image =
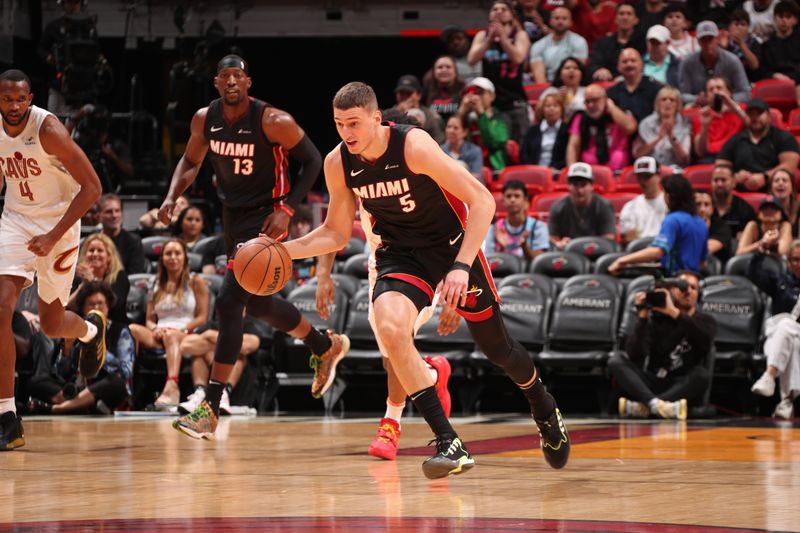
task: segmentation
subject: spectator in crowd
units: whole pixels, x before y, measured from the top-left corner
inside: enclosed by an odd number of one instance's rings
[[[82,234],[93,229],[99,230],[101,228],[100,221],[100,201],[98,199],[81,218],[81,230]]]
[[[472,80],[467,88],[466,94],[462,98],[458,114],[466,115],[470,130],[477,131],[477,135],[472,135],[475,142],[483,148],[484,164],[494,171],[502,171],[509,163],[507,151],[507,144],[510,137],[510,128],[506,116],[502,115],[494,106],[496,94],[494,84],[488,79],[484,77],[479,77]]]
[[[634,301],[638,311],[638,317],[632,333],[625,343],[625,354],[613,355],[608,362],[609,369],[625,395],[618,400],[620,417],[648,418],[651,414],[667,419],[686,420],[688,412],[688,404],[699,401],[710,386],[711,377],[705,363],[716,335],[716,321],[712,316],[697,310],[700,278],[696,272],[686,271],[678,274],[678,279],[686,283],[686,290],[677,287],[657,288],[650,294],[663,295],[661,302],[649,303],[647,293],[638,292]]]
[[[700,51],[686,56],[681,62],[679,73],[680,88],[685,104],[694,104],[701,107],[707,104],[707,96],[704,91],[706,83],[711,76],[719,76],[727,79],[731,87],[734,100],[741,102],[747,101],[750,97],[751,87],[741,61],[733,54],[719,47],[719,31],[717,25],[710,21],[703,21],[698,24],[696,33],[700,46]]]
[[[127,308],[127,299],[131,284],[123,267],[122,261],[112,240],[106,235],[102,233],[96,233],[88,236],[83,241],[77,261],[76,273],[68,303],[68,307],[77,313],[83,313],[76,302],[81,288],[94,281],[102,281],[108,285],[114,293],[114,304],[111,308],[114,314],[108,317],[121,325],[129,322],[126,312]]]
[[[658,234],[648,247],[616,259],[609,267],[609,273],[616,275],[624,268],[641,263],[660,261],[663,273],[668,276],[673,276],[679,272],[687,270],[699,272],[707,254],[708,230],[705,223],[696,213],[693,190],[688,180],[680,174],[665,176],[662,180],[662,186],[669,212],[664,219]]]
[[[523,70],[529,54],[531,44],[527,33],[518,20],[511,2],[507,0],[494,0],[491,6],[488,19],[489,24],[487,29],[479,31],[474,38],[468,56],[471,65],[482,61],[482,73],[496,88],[495,93],[496,97],[495,106],[507,119],[510,138],[519,141],[530,124],[529,106],[523,84]]]
[[[782,0],[775,5],[774,14],[775,32],[762,46],[762,73],[764,77],[791,81],[795,84],[798,102],[800,102],[800,90],[796,87],[800,81],[800,33],[796,29],[800,15],[800,9],[794,0]]]
[[[615,32],[616,28],[615,20],[617,3],[615,0],[578,0],[576,5],[573,9],[574,21],[574,31],[585,38],[590,49],[597,40]]]
[[[705,84],[706,103],[702,107],[700,114],[693,117],[692,121],[693,141],[694,151],[699,163],[713,163],[726,141],[742,130],[749,121],[745,112],[738,103],[733,100],[730,87],[725,77],[713,76]]]
[[[664,200],[663,192],[660,187],[660,179],[659,166],[655,158],[648,156],[638,157],[634,163],[634,172],[642,192],[633,199],[623,205],[620,216],[621,243],[626,244],[638,238],[657,235],[667,212],[667,206]]]
[[[417,77],[413,75],[404,75],[399,78],[394,91],[396,104],[392,107],[400,112],[409,112],[414,109],[419,109],[424,115],[424,120],[420,126],[426,131],[439,143],[444,141],[443,121],[439,115],[429,107],[422,104],[421,100],[422,94],[422,87]]]
[[[442,144],[442,149],[452,157],[461,162],[470,172],[474,177],[483,183],[484,182],[483,173],[483,154],[481,148],[467,139],[469,133],[464,116],[458,112],[449,117],[446,125],[445,134],[446,141]]]
[[[738,240],[748,222],[756,218],[753,208],[739,196],[732,194],[735,187],[732,169],[726,165],[716,165],[712,171],[712,190],[714,201],[714,217],[718,218],[727,224],[734,238]]]
[[[737,191],[766,191],[768,175],[780,165],[793,173],[797,171],[800,154],[798,154],[798,143],[791,133],[771,125],[771,118],[768,105],[761,98],[755,98],[748,103],[746,110],[749,124],[745,130],[732,136],[723,146],[716,161],[716,165],[729,165],[733,168]]]
[[[458,110],[461,95],[466,85],[459,76],[455,59],[448,55],[442,55],[435,60],[432,70],[432,75],[425,79],[422,94],[422,102],[439,115],[446,124],[448,118]]]
[[[178,405],[178,411],[184,415],[193,412],[205,398],[205,388],[209,380],[214,351],[219,334],[219,328],[217,322],[209,321],[194,332],[184,337],[180,344],[180,351],[183,356],[191,359],[191,372],[194,389],[193,393],[188,396],[186,400]],[[238,383],[247,364],[247,357],[259,349],[260,343],[254,319],[245,315],[244,320],[244,331],[241,348],[227,382],[220,401],[220,413],[226,415],[232,415],[230,397]]]
[[[578,162],[570,165],[567,175],[568,187],[569,192],[565,197],[554,203],[549,212],[548,225],[551,245],[561,250],[574,238],[585,236],[599,236],[607,239],[614,240],[616,235],[616,224],[614,210],[609,201],[599,195],[594,193],[592,168],[588,163]]]
[[[618,62],[618,69],[623,79],[607,90],[607,95],[619,107],[631,113],[637,121],[641,121],[653,112],[656,96],[663,85],[649,77],[643,76],[643,69],[644,65],[640,53],[632,48],[625,48],[620,54]]]
[[[305,235],[313,229],[313,219],[311,210],[309,204],[300,204],[289,224],[287,240],[291,240],[299,238]],[[293,261],[292,263],[293,273],[293,278],[299,285],[303,285],[316,275],[316,269],[317,259],[312,257]]]
[[[186,246],[180,239],[171,239],[164,244],[158,263],[155,282],[148,292],[145,325],[131,324],[131,331],[140,349],[162,350],[166,351],[167,380],[161,393],[154,403],[154,408],[162,410],[178,405],[180,393],[178,381],[181,359],[180,344],[184,337],[208,320],[209,293],[207,284],[201,276],[190,273]]]
[[[778,2],[775,0],[748,0],[743,3],[743,8],[749,15],[751,22],[751,26],[750,31],[762,45],[775,33],[775,17],[774,11]]]
[[[663,165],[673,165],[684,167],[690,163],[691,149],[691,127],[689,121],[681,114],[683,109],[680,92],[672,86],[666,86],[658,91],[655,101],[655,111],[640,122],[638,129],[639,134],[637,141],[634,145],[634,156],[639,157],[651,155]]]
[[[163,223],[158,219],[158,208],[151,209],[141,216],[139,220],[139,226],[143,229],[153,231],[164,231],[174,226],[177,221],[179,216],[190,204],[188,197],[184,194],[177,198],[170,227]]]
[[[586,111],[577,113],[573,118],[570,128],[570,137],[567,150],[567,163],[570,164],[581,161],[591,164],[607,165],[614,170],[620,170],[629,164],[629,136],[636,131],[637,122],[633,115],[619,108],[606,94],[605,89],[593,83],[585,90],[585,99]]]
[[[562,61],[558,68],[552,87],[545,89],[540,96],[540,100],[550,94],[556,93],[561,95],[565,106],[565,115],[567,123],[570,123],[572,118],[576,112],[585,110],[585,89],[584,85],[585,79],[585,69],[582,63],[577,59],[572,57],[568,57]]]
[[[589,62],[589,73],[592,81],[610,81],[618,75],[618,58],[624,48],[633,48],[643,54],[646,48],[644,34],[636,31],[638,20],[634,3],[628,0],[624,0],[617,5],[615,20],[617,28],[616,33],[597,40],[594,44],[590,53]]]
[[[29,390],[34,399],[29,407],[33,414],[62,414],[89,411],[93,409],[104,414],[110,414],[125,403],[131,394],[130,386],[133,374],[134,342],[127,324],[108,319],[106,331],[106,359],[98,375],[87,383],[85,379],[77,376],[77,347],[72,339],[65,340],[60,355],[51,368],[42,371],[32,378]],[[115,295],[111,287],[103,281],[93,281],[80,286],[75,303],[84,317],[93,309],[99,310],[109,317],[114,317]]]
[[[695,190],[694,196],[697,213],[704,221],[708,230],[708,239],[707,243],[709,254],[715,255],[723,265],[731,256],[731,246],[733,238],[730,227],[722,220],[718,217],[714,217],[714,208],[712,196],[710,192],[706,190]]]
[[[575,32],[569,31],[572,24],[572,15],[567,7],[561,7],[552,11],[549,24],[552,31],[545,37],[534,43],[531,49],[529,58],[533,81],[537,83],[544,83],[554,80],[559,66],[567,57],[573,57],[585,63],[588,57],[588,46],[586,40]]]
[[[760,66],[761,46],[757,39],[749,33],[750,18],[746,11],[742,9],[736,9],[731,13],[728,31],[724,34],[720,34],[720,46],[738,57],[742,63],[747,74],[748,78],[751,82],[757,80],[760,76]]]
[[[668,28],[670,35],[668,45],[668,51],[675,56],[678,60],[682,60],[689,55],[694,53],[699,52],[700,48],[696,37],[690,34],[688,30],[690,22],[687,14],[685,4],[677,2],[673,2],[668,4],[662,13],[664,26]]]
[[[648,31],[652,26],[663,23],[664,13],[668,3],[664,0],[643,0],[638,3],[637,8],[637,16],[639,20],[639,27],[644,31]]]
[[[538,102],[536,109],[536,123],[529,128],[520,144],[520,163],[547,166],[559,170],[566,165],[566,150],[569,139],[569,126],[565,116],[565,109],[561,95],[557,93],[552,93],[547,95]]]
[[[528,35],[531,43],[535,43],[550,33],[550,29],[548,25],[551,11],[545,10],[541,4],[541,0],[520,0],[516,2],[516,6],[518,17],[522,26]],[[575,2],[573,0],[566,3]]]
[[[548,229],[545,223],[528,214],[530,203],[528,192],[525,184],[517,180],[509,180],[503,186],[503,204],[507,215],[495,221],[489,228],[483,247],[485,252],[505,252],[523,258],[528,261],[548,250],[550,246]]]
[[[100,200],[101,211],[100,218],[103,233],[111,238],[122,260],[124,269],[127,275],[145,272],[147,265],[143,247],[140,238],[122,227],[123,220],[122,203],[119,195],[108,193],[102,196]]]
[[[669,34],[669,30],[663,25],[658,24],[651,27],[647,32],[647,52],[643,59],[644,66],[643,71],[644,76],[652,79],[662,84],[667,84],[677,87],[679,83],[679,59],[668,50]]]
[[[784,168],[780,167],[772,172],[769,180],[768,191],[778,202],[785,213],[792,228],[792,235],[798,235],[798,214],[800,211],[800,201],[798,201],[798,194],[795,175]]]
[[[792,241],[792,229],[787,216],[778,199],[768,194],[760,203],[756,219],[748,222],[739,240],[736,255],[742,255],[758,251],[769,251],[778,256],[782,256],[786,254]]]
[[[440,39],[445,43],[447,54],[454,58],[457,68],[458,78],[467,83],[476,77],[483,75],[480,61],[472,64],[468,61],[468,54],[471,44],[470,40],[464,29],[459,26],[454,25],[450,25],[445,27],[440,35]]]
[[[765,249],[757,251],[749,264],[747,276],[757,287],[772,299],[772,316],[768,319],[765,327],[766,337],[763,349],[767,359],[767,369],[752,386],[751,391],[756,394],[767,397],[774,396],[776,378],[780,381],[780,401],[775,408],[773,416],[784,419],[792,419],[794,412],[794,400],[800,390],[800,326],[800,311],[800,240],[794,240],[790,245],[787,257],[788,273],[776,273],[763,265],[766,256],[772,252]]]
[[[173,235],[183,240],[186,245],[188,251],[192,251],[196,243],[208,235],[204,232],[208,226],[202,209],[193,204],[181,211],[173,228]]]
[[[225,242],[224,235],[220,233],[214,235],[214,239],[203,245],[202,250],[198,250],[197,253],[201,253],[202,257],[201,264],[201,272],[207,274],[217,274],[224,275],[227,264],[227,252],[225,246]]]

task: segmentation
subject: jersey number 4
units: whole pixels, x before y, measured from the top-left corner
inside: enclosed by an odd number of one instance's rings
[[[234,158],[234,174],[251,175],[253,172],[253,159],[248,159]]]
[[[19,182],[20,194],[23,197],[27,197],[30,201],[34,201],[34,197],[32,192],[29,186],[28,182],[23,180]]]

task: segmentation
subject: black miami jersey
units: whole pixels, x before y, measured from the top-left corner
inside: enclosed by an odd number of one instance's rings
[[[270,206],[284,197],[289,193],[288,167],[289,163],[287,151],[279,145],[268,140],[262,132],[262,117],[268,103],[251,97],[247,114],[234,123],[228,123],[223,115],[221,99],[216,99],[209,104],[205,122],[204,134],[209,144],[208,156],[217,178],[219,195],[225,207],[232,208]]]
[[[463,202],[442,188],[437,182],[427,175],[412,173],[405,162],[404,147],[407,134],[413,126],[391,124],[388,148],[375,162],[368,162],[349,152],[343,142],[340,147],[346,185],[361,201],[365,209],[373,218],[373,230],[380,238],[382,243],[401,248],[425,248],[445,244],[463,231],[467,210]]]

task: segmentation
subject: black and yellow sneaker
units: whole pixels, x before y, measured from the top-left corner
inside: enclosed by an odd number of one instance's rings
[[[85,320],[92,323],[97,329],[97,333],[93,339],[86,343],[78,341],[79,351],[78,367],[82,376],[87,379],[95,377],[103,366],[106,358],[106,336],[107,320],[105,316],[102,312],[93,309],[87,315]]]
[[[542,421],[534,419],[539,431],[540,441],[541,448],[545,459],[550,466],[556,469],[564,468],[568,460],[570,451],[570,444],[568,434],[559,409],[555,408],[554,412],[545,420]]]
[[[20,417],[16,413],[8,411],[0,415],[0,451],[9,451],[22,446],[25,444],[24,436],[24,432]]]
[[[428,479],[435,479],[463,473],[474,466],[475,462],[458,437],[450,438],[438,437],[429,444],[436,443],[437,453],[423,462],[422,468],[425,475]]]

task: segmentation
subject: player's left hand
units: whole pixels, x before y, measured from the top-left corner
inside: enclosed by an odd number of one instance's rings
[[[446,303],[446,307],[453,309],[457,306],[463,306],[466,304],[468,283],[469,279],[469,273],[463,270],[455,269],[448,272],[444,280],[439,283],[437,290]]]
[[[437,331],[440,336],[446,336],[455,332],[456,332],[460,324],[461,317],[455,310],[448,306],[444,306],[439,317],[439,321]]]
[[[279,241],[285,239],[288,233],[288,227],[290,219],[289,215],[284,210],[278,209],[267,216],[261,228],[261,233]]]
[[[35,236],[27,242],[27,248],[36,255],[42,257],[48,255],[52,250],[56,243],[58,242],[59,238],[48,233],[47,234]]]
[[[319,315],[323,320],[328,320],[331,314],[330,306],[334,304],[335,285],[329,275],[317,276],[316,303],[316,308]]]

